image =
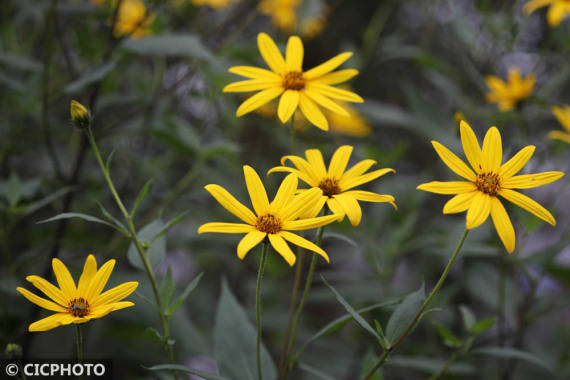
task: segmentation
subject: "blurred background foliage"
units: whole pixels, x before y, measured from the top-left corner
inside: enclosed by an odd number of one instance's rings
[[[36,222],[68,211],[105,218],[98,203],[116,217],[120,217],[83,134],[69,124],[69,101],[74,98],[90,108],[93,116],[93,129],[104,157],[114,152],[110,172],[123,199],[131,206],[144,184],[151,178],[150,189],[135,218],[136,228],[154,232],[182,213],[184,218],[153,244],[151,255],[160,279],[170,270],[178,293],[203,271],[201,282],[170,322],[178,362],[203,371],[233,373],[237,364],[217,359],[237,357],[247,321],[252,321],[258,248],[241,261],[235,256],[236,237],[195,233],[199,225],[207,221],[234,221],[202,188],[209,183],[221,184],[243,202],[247,201],[241,166],[252,165],[260,174],[277,165],[281,156],[290,153],[288,128],[275,119],[254,113],[236,119],[235,110],[242,97],[220,91],[234,78],[226,69],[235,64],[260,65],[255,39],[258,32],[268,32],[283,46],[289,34],[301,34],[305,44],[305,68],[312,67],[345,50],[356,53],[347,66],[361,71],[350,86],[366,100],[353,108],[361,116],[360,133],[347,134],[342,121],[333,122],[329,134],[313,127],[298,129],[298,150],[320,148],[327,159],[342,143],[356,146],[353,160],[371,158],[398,171],[369,185],[370,190],[396,195],[398,211],[385,204],[363,204],[363,221],[356,229],[346,221],[326,229],[324,243],[332,264],[320,262],[300,328],[297,348],[317,331],[346,312],[320,278],[320,274],[355,308],[386,303],[363,316],[385,327],[397,300],[423,286],[430,290],[464,229],[464,215],[445,216],[440,213],[446,199],[414,190],[419,183],[454,177],[437,157],[429,141],[435,138],[460,154],[457,118],[466,118],[480,138],[491,124],[500,128],[506,157],[529,143],[537,147],[528,171],[568,170],[568,144],[547,139],[548,131],[561,128],[549,108],[570,102],[570,21],[551,29],[546,22],[544,9],[527,16],[522,10],[526,1],[456,0],[304,0],[290,1],[124,0],[133,9],[117,13],[115,1],[45,0],[2,0],[0,7],[0,238],[3,264],[0,269],[0,344],[18,343],[26,357],[73,357],[73,329],[59,328],[45,333],[27,334],[27,326],[42,314],[15,291],[29,273],[49,277],[51,257],[59,257],[78,275],[86,256],[93,252],[100,261],[115,257],[119,264],[110,282],[141,281],[137,294],[151,296],[150,288],[137,263],[129,259],[129,241],[108,226],[75,218],[40,224]],[[451,356],[459,356],[443,378],[488,379],[568,378],[570,374],[570,307],[568,293],[570,280],[569,185],[566,177],[556,183],[527,192],[553,212],[558,224],[555,229],[519,208],[509,208],[517,235],[517,250],[508,257],[489,221],[471,233],[432,310],[375,379],[423,379],[438,371]],[[161,347],[145,327],[158,325],[153,308],[134,294],[135,307],[90,324],[86,334],[86,357],[115,358],[116,378],[170,377],[169,372],[149,372],[140,367],[167,362]],[[291,379],[356,379],[379,356],[379,345],[353,322],[307,345]],[[272,251],[263,284],[264,343],[275,362],[279,359],[294,271]],[[487,74],[504,78],[512,65],[537,77],[536,91],[515,109],[504,113],[485,101]],[[276,174],[265,178],[267,188],[275,191],[281,177]],[[485,321],[473,331],[474,318]],[[244,371],[235,378],[251,378]]]

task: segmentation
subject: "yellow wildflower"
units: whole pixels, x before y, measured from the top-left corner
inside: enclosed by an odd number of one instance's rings
[[[548,23],[551,27],[555,27],[559,25],[570,13],[570,0],[530,0],[524,7],[525,13],[529,14],[542,7],[549,6],[547,14],[547,19]]]
[[[567,132],[556,130],[550,131],[548,136],[552,139],[557,139],[565,142],[570,143],[570,105],[567,105],[562,108],[556,106],[552,107],[552,111],[555,116],[559,122],[566,131]]]
[[[74,100],[70,101],[70,114],[72,122],[76,127],[81,128],[85,128],[89,125],[90,121],[90,114],[88,110],[80,103]]]
[[[225,8],[229,6],[230,4],[240,0],[190,0],[191,3],[197,6],[208,6],[216,10]]]
[[[46,331],[62,325],[75,324],[81,324],[106,315],[113,311],[133,306],[132,302],[121,300],[130,295],[138,286],[138,282],[127,282],[101,293],[106,284],[115,265],[115,260],[109,260],[98,270],[94,255],[89,255],[85,262],[84,268],[77,286],[67,268],[57,257],[52,260],[52,265],[59,288],[42,278],[34,275],[25,278],[53,301],[42,298],[22,287],[16,289],[31,302],[45,309],[56,312],[57,313],[35,322],[29,326],[29,332]]]
[[[457,194],[444,205],[443,214],[449,214],[467,211],[466,220],[466,229],[473,229],[484,223],[490,214],[498,234],[505,247],[509,253],[513,252],[515,245],[515,232],[509,217],[498,196],[500,196],[551,224],[555,225],[556,221],[549,211],[530,198],[514,190],[532,188],[548,184],[561,178],[565,173],[557,171],[522,175],[516,175],[528,161],[534,152],[535,146],[529,145],[522,149],[508,161],[502,164],[503,157],[501,135],[496,127],[492,127],[487,131],[481,149],[473,130],[466,122],[462,120],[460,128],[461,139],[464,151],[472,169],[467,166],[464,162],[448,149],[436,141],[432,141],[433,146],[444,163],[453,171],[468,181],[460,181],[442,182],[436,181],[418,185],[418,189],[439,194]]]
[[[297,23],[297,9],[301,3],[301,0],[262,0],[258,6],[260,12],[270,16],[272,23],[284,32],[289,33],[295,30]]]
[[[536,81],[534,74],[530,74],[525,78],[523,79],[519,70],[515,67],[510,67],[508,75],[508,82],[505,82],[501,79],[497,77],[489,75],[485,80],[488,86],[492,90],[486,96],[487,102],[494,103],[498,103],[499,110],[506,111],[513,109],[519,101],[526,99],[532,94]]]
[[[364,174],[376,161],[369,159],[361,161],[348,170],[346,168],[354,147],[346,145],[338,148],[331,158],[328,170],[325,166],[322,154],[318,149],[305,150],[306,160],[301,157],[290,155],[282,157],[281,162],[283,166],[288,159],[295,167],[280,166],[270,169],[268,174],[275,172],[289,172],[295,174],[311,187],[310,191],[317,189],[321,197],[321,203],[326,203],[331,210],[338,216],[340,221],[346,214],[354,227],[359,224],[363,215],[358,201],[379,202],[388,202],[396,209],[395,199],[392,195],[381,194],[360,190],[350,190],[358,186],[371,181],[395,170],[388,168],[381,169]],[[308,215],[315,215],[319,212],[320,208],[316,205]]]
[[[236,113],[238,117],[251,112],[281,95],[277,112],[279,119],[284,123],[288,121],[298,107],[311,123],[324,130],[328,130],[328,121],[317,104],[334,112],[347,116],[348,112],[331,99],[353,102],[363,102],[362,98],[355,93],[337,88],[332,85],[341,83],[355,76],[359,71],[352,69],[341,70],[330,73],[353,55],[349,52],[340,54],[320,65],[308,71],[302,71],[303,53],[303,45],[301,39],[296,36],[289,37],[285,60],[272,39],[266,33],[259,33],[258,38],[258,46],[261,54],[271,70],[248,66],[239,66],[231,67],[228,71],[251,79],[229,84],[224,88],[224,92],[243,92],[260,91],[241,104]]]
[[[148,12],[143,1],[139,0],[123,0],[120,4],[118,15],[114,30],[113,32],[116,37],[127,36],[138,38],[142,37],[151,33],[150,26],[155,18],[154,14]]]
[[[275,250],[293,267],[296,258],[286,241],[290,242],[319,254],[329,263],[329,258],[325,251],[313,243],[289,231],[294,231],[311,229],[325,225],[335,221],[338,217],[333,215],[311,218],[297,219],[308,209],[315,206],[319,201],[320,195],[318,190],[304,192],[300,195],[295,195],[297,191],[298,177],[293,174],[287,176],[281,184],[273,201],[269,203],[266,191],[258,175],[252,167],[245,165],[243,169],[248,191],[255,214],[237,200],[226,190],[221,186],[213,184],[208,185],[204,188],[227,210],[246,223],[206,223],[199,227],[198,233],[210,232],[225,233],[246,233],[238,245],[236,254],[242,260],[251,249],[267,238]]]

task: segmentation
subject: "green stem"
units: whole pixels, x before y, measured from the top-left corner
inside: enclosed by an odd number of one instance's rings
[[[83,361],[83,337],[82,328],[80,324],[75,324],[76,330],[76,337],[77,355],[77,359],[78,363],[82,363]]]
[[[456,350],[448,359],[440,369],[438,372],[431,376],[428,380],[436,380],[440,378],[449,368],[455,361],[458,357],[458,353]]]
[[[501,348],[505,345],[505,333],[506,329],[505,310],[506,286],[506,267],[505,258],[503,252],[499,252],[499,270],[498,293],[498,308],[497,312],[498,326],[498,343]],[[508,379],[506,360],[499,358],[497,363],[499,368],[498,373],[498,378]]]
[[[261,353],[261,334],[262,330],[261,315],[261,283],[262,279],[267,256],[268,246],[267,242],[263,242],[262,251],[259,268],[257,279],[256,290],[256,317],[257,331],[256,350],[257,366],[258,380],[262,380]]]
[[[291,118],[290,129],[290,133],[291,151],[294,156],[295,155],[297,154],[296,147],[296,134],[294,120],[294,113],[292,117]]]
[[[86,129],[89,141],[112,195],[126,222],[129,230],[131,242],[133,242],[145,269],[146,274],[150,281],[157,306],[160,321],[163,332],[164,342],[171,363],[174,364],[174,353],[171,345],[168,344],[169,336],[169,327],[167,318],[164,312],[157,282],[151,265],[148,256],[147,252],[143,247],[138,238],[136,230],[131,216],[128,212],[119,196],[113,183],[108,169],[103,162],[102,158],[97,145],[90,126]],[[174,372],[175,379],[178,378],[176,370]]]
[[[428,305],[429,305],[443,284],[453,264],[457,257],[469,231],[466,228],[453,254],[438,281],[436,285],[432,290],[420,309],[416,314],[414,318],[403,333],[398,337],[395,343],[390,346],[387,350],[386,349],[375,364],[368,372],[365,376],[364,380],[370,379],[378,369],[385,363],[388,358],[389,354],[393,352],[405,339],[411,332],[419,321]]]

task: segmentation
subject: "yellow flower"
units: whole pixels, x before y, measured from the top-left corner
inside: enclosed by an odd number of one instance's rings
[[[296,167],[279,166],[271,169],[268,174],[275,172],[290,172],[297,175],[302,180],[312,187],[309,191],[317,190],[321,197],[321,203],[326,203],[331,210],[338,216],[340,221],[346,214],[354,227],[359,224],[362,216],[362,212],[358,201],[379,202],[388,202],[396,209],[395,199],[392,195],[378,194],[367,191],[350,189],[371,181],[395,170],[388,168],[380,169],[364,174],[376,161],[369,159],[361,161],[348,170],[345,170],[354,147],[346,145],[338,148],[331,158],[328,170],[326,169],[321,151],[314,149],[305,151],[306,160],[301,157],[291,155],[282,157],[281,163],[283,166],[288,159]],[[314,207],[308,216],[314,216],[319,212],[320,208]]]
[[[88,110],[80,103],[74,100],[70,101],[70,114],[72,122],[76,127],[81,128],[85,128],[89,125],[90,119],[90,114]]]
[[[198,6],[205,6],[203,5],[209,6],[212,8],[216,9],[216,10],[225,8],[229,6],[230,4],[240,0],[190,0],[191,3]]]
[[[232,83],[224,88],[224,92],[243,92],[260,91],[241,104],[236,113],[239,117],[258,108],[281,95],[277,112],[279,119],[284,123],[288,121],[298,107],[311,123],[324,130],[328,130],[328,121],[317,104],[334,112],[348,116],[348,112],[330,99],[342,100],[352,102],[363,102],[362,98],[355,93],[330,86],[346,81],[356,75],[359,71],[352,69],[341,70],[330,73],[353,55],[349,52],[340,54],[320,65],[308,71],[302,71],[303,51],[303,45],[300,38],[296,36],[289,37],[285,60],[272,40],[266,33],[259,33],[258,38],[258,46],[261,54],[271,70],[248,66],[236,66],[229,69],[230,72],[249,78],[248,80]]]
[[[515,67],[510,67],[508,75],[508,83],[499,78],[494,76],[487,76],[485,80],[488,86],[492,90],[486,96],[487,102],[494,103],[498,103],[499,110],[506,111],[513,109],[519,101],[526,99],[532,94],[536,81],[534,74],[530,74],[525,78],[523,79],[519,70]]]
[[[134,38],[139,38],[151,33],[150,26],[155,18],[154,14],[148,12],[142,0],[123,0],[120,5],[118,16],[113,34],[117,37],[126,36],[130,36]]]
[[[318,191],[308,191],[296,196],[298,180],[296,175],[288,175],[281,184],[273,201],[269,203],[266,191],[259,177],[252,167],[245,165],[243,169],[248,191],[255,214],[237,200],[221,186],[213,184],[208,185],[204,188],[227,210],[246,223],[207,223],[199,227],[198,233],[210,232],[227,233],[246,233],[238,245],[237,254],[240,259],[244,258],[249,251],[267,237],[275,250],[287,261],[290,266],[294,265],[296,258],[286,241],[316,252],[329,262],[328,256],[324,250],[311,242],[289,231],[294,231],[311,229],[325,225],[335,221],[338,217],[333,215],[311,218],[297,219],[308,209],[318,204],[320,196]]]
[[[555,130],[549,132],[549,137],[552,139],[557,139],[565,142],[570,143],[570,106],[568,105],[562,108],[556,106],[552,107],[552,111],[555,116],[559,122],[566,131],[567,132]]]
[[[284,32],[290,33],[296,28],[297,22],[297,8],[301,5],[301,0],[262,0],[258,6],[260,12],[270,16],[273,24]]]
[[[433,182],[418,185],[418,189],[439,194],[457,194],[444,205],[443,214],[449,214],[467,211],[466,220],[466,229],[476,228],[484,222],[490,214],[498,234],[508,252],[511,253],[515,247],[515,234],[512,224],[506,211],[498,196],[500,196],[551,224],[555,225],[556,221],[549,211],[530,198],[514,190],[532,188],[544,185],[557,180],[563,176],[563,172],[547,172],[514,176],[523,168],[534,152],[535,146],[529,145],[522,149],[508,161],[502,164],[503,157],[501,135],[496,127],[491,127],[486,134],[481,149],[473,131],[466,122],[462,120],[460,128],[461,139],[464,152],[473,170],[448,149],[436,141],[432,141],[433,146],[444,163],[454,172],[469,181]]]
[[[556,27],[562,22],[564,18],[570,15],[570,0],[530,0],[524,7],[525,13],[529,14],[542,7],[549,6],[547,17],[548,24],[552,27]]]
[[[300,34],[307,39],[311,39],[315,37],[321,33],[325,27],[327,22],[325,15],[318,15],[311,17],[301,21],[300,30]]]
[[[52,261],[52,265],[59,288],[42,278],[34,275],[25,278],[53,301],[42,298],[22,287],[16,289],[31,302],[45,309],[56,312],[57,313],[35,322],[29,326],[29,332],[46,331],[62,325],[67,325],[72,323],[81,324],[106,315],[113,311],[132,306],[135,304],[128,301],[119,302],[132,293],[138,287],[138,282],[127,282],[101,293],[106,284],[115,265],[115,260],[109,260],[98,270],[94,255],[89,255],[85,262],[84,268],[77,286],[66,266],[55,257]]]

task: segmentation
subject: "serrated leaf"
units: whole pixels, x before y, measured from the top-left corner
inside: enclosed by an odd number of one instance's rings
[[[93,67],[89,70],[83,75],[76,80],[69,84],[63,89],[66,94],[73,94],[78,93],[88,86],[96,82],[100,81],[110,72],[116,67],[116,62],[108,62],[108,63],[100,65]]]
[[[488,318],[482,319],[478,321],[474,324],[470,330],[471,334],[479,334],[493,326],[495,323],[495,319],[494,317],[490,317]]]
[[[206,380],[229,380],[228,378],[221,376],[194,369],[183,365],[171,364],[165,364],[161,365],[157,365],[150,367],[143,367],[148,370],[153,371],[178,371],[191,374],[196,375]]]
[[[117,228],[111,223],[93,216],[85,214],[79,213],[62,213],[50,218],[36,222],[39,224],[46,223],[63,219],[77,218],[85,220],[91,222],[103,224],[111,227],[115,229]]]
[[[471,331],[472,327],[475,325],[476,321],[475,315],[472,312],[466,305],[460,305],[459,307],[462,318],[463,324],[465,328],[467,331]]]
[[[137,234],[139,240],[146,245],[146,251],[152,267],[154,268],[160,264],[166,255],[166,239],[164,236],[160,236],[151,243],[153,237],[157,235],[164,227],[164,225],[160,219],[157,219],[142,228]],[[131,243],[127,256],[130,263],[135,267],[144,271],[144,266],[134,244]]]
[[[336,290],[333,286],[328,283],[321,274],[321,278],[323,282],[333,293],[338,301],[353,318],[358,324],[372,335],[378,340],[380,340],[379,336],[376,332],[352,307]]]
[[[167,310],[172,300],[174,294],[175,288],[175,283],[170,267],[168,267],[166,274],[163,279],[160,286],[159,293],[162,304],[165,310]]]
[[[145,184],[139,193],[130,213],[131,218],[133,218],[137,209],[140,204],[145,198],[148,192],[150,186],[153,181],[152,179],[149,179]]]
[[[121,46],[125,50],[143,55],[162,56],[178,56],[201,59],[211,62],[215,61],[214,57],[210,51],[205,47],[197,36],[189,34],[180,34],[176,35],[170,34],[161,34],[163,35],[149,36],[137,39],[128,39],[123,42]]]
[[[425,291],[422,283],[422,287],[418,290],[407,295],[401,303],[397,307],[389,319],[386,329],[386,337],[391,342],[395,342],[405,331],[414,318],[417,313],[420,309],[425,299]]]
[[[167,316],[171,316],[185,301],[197,286],[199,283],[204,273],[200,273],[199,275],[195,277],[193,281],[189,284],[187,286],[181,295],[175,303],[167,309],[166,314]]]
[[[444,344],[448,346],[448,347],[455,348],[459,347],[462,345],[462,341],[445,326],[441,324],[437,324],[436,327],[439,334],[442,338],[444,342]]]
[[[483,347],[472,350],[470,354],[480,354],[503,358],[524,360],[534,364],[550,372],[554,372],[553,371],[552,367],[546,363],[541,359],[535,355],[529,352],[511,348],[501,347],[490,346],[486,347]]]

